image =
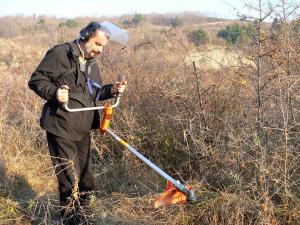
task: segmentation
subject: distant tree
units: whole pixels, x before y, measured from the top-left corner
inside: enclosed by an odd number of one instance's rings
[[[246,21],[247,19],[248,18],[244,15],[242,15],[239,17],[240,21]]]
[[[46,22],[46,20],[42,17],[40,17],[37,22],[36,27],[40,29],[41,29],[45,28]]]
[[[280,21],[276,16],[273,20],[271,27],[272,30],[274,30],[278,31],[280,28]]]
[[[280,20],[276,17],[275,17],[272,22],[271,26],[270,35],[271,39],[275,39],[279,34],[281,28],[281,24]]]
[[[79,26],[79,22],[73,19],[67,19],[65,23],[67,27],[72,28],[74,28]]]
[[[133,23],[131,24],[137,25],[143,21],[144,19],[144,15],[139,13],[136,13],[133,18],[131,22]]]
[[[224,29],[222,29],[218,32],[217,37],[224,39],[228,44],[237,45],[241,44],[247,40],[249,39],[249,30],[247,26],[236,24],[232,24],[234,25],[229,25]]]
[[[65,27],[65,22],[60,22],[58,25],[59,28]]]
[[[194,43],[194,44],[198,46],[206,44],[209,42],[209,38],[207,34],[208,33],[203,30],[204,29],[198,28],[197,30],[193,31],[190,33],[189,33],[188,37],[190,41]]]
[[[296,21],[295,20],[295,24],[293,28],[294,31],[297,35],[300,31],[300,19]]]
[[[177,16],[171,19],[171,23],[172,27],[176,28],[177,27],[181,27],[183,24],[183,19],[180,17]]]
[[[132,19],[125,19],[122,21],[123,25],[127,27],[136,26],[141,23],[141,22],[145,20],[145,16],[144,15],[140,13],[136,13],[133,17]]]
[[[69,28],[74,28],[79,26],[79,22],[73,19],[68,19],[65,21],[58,24],[60,25],[58,25],[60,28],[65,26]]]
[[[128,27],[132,26],[132,21],[127,19],[124,19],[126,20],[122,20],[124,21],[122,22],[124,26]]]

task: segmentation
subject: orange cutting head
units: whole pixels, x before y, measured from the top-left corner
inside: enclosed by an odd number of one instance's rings
[[[187,196],[181,192],[169,181],[167,181],[166,190],[165,192],[161,194],[155,202],[154,206],[157,208],[163,206],[167,206],[173,204],[182,204],[187,202]],[[186,188],[190,190],[193,189],[189,186],[186,186]]]
[[[110,119],[112,114],[112,107],[110,105],[106,104],[105,103],[105,108],[103,110],[103,117],[100,123],[99,131],[103,136],[107,127],[108,128],[110,123]]]

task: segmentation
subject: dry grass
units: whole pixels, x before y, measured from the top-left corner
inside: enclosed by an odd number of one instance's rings
[[[121,136],[164,170],[176,178],[192,185],[200,201],[194,205],[177,205],[166,208],[154,209],[153,204],[157,194],[163,191],[164,181],[142,163],[107,136],[99,138],[98,134],[94,132],[92,145],[93,153],[92,157],[97,187],[90,204],[98,224],[267,224],[297,224],[300,219],[299,198],[299,111],[293,110],[293,121],[290,125],[288,140],[280,127],[283,122],[282,115],[288,107],[285,103],[285,99],[277,95],[288,90],[293,91],[293,109],[299,108],[299,83],[296,82],[299,77],[299,52],[295,47],[293,56],[292,80],[280,75],[280,79],[270,81],[268,88],[264,95],[267,99],[264,106],[266,122],[263,138],[259,138],[256,131],[256,97],[253,73],[255,67],[241,59],[246,53],[205,48],[200,54],[216,60],[221,67],[209,66],[207,61],[201,65],[196,77],[189,56],[197,50],[188,42],[184,32],[186,27],[174,30],[166,27],[160,27],[145,23],[142,27],[130,28],[129,32],[131,39],[128,47],[124,49],[111,43],[99,60],[105,82],[111,82],[120,74],[125,74],[129,83],[128,90],[122,99],[121,106],[115,110],[112,125],[116,133]],[[32,34],[25,33],[9,39],[4,38],[0,39],[0,188],[0,224],[60,224],[58,202],[55,177],[47,149],[44,132],[39,128],[38,121],[43,101],[27,88],[27,82],[32,72],[43,56],[48,48],[62,40],[61,31],[55,27],[59,22],[51,18],[50,29]],[[65,31],[64,39],[74,38],[78,28]],[[228,65],[219,58],[224,55],[229,56]],[[30,20],[25,23],[27,27],[35,22]],[[200,93],[196,85],[200,81]],[[274,60],[263,64],[269,66]],[[82,23],[88,18],[81,18]],[[282,65],[281,70],[286,71]]]
[[[230,50],[223,47],[215,46],[208,46],[208,49],[204,51],[192,53],[187,58],[187,63],[191,63],[191,61],[195,61],[198,68],[203,69],[201,70],[214,69],[219,70],[225,67],[238,67],[242,64],[255,67],[255,63],[251,60],[247,58],[242,56],[244,54],[243,53],[235,51]]]

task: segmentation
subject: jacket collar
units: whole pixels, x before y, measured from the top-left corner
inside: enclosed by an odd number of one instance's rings
[[[77,41],[77,39],[73,41],[68,43],[69,47],[70,45],[71,55],[72,59],[77,62],[78,61],[79,61],[80,52],[79,48],[76,43]]]
[[[79,61],[80,51],[80,50],[77,44],[77,39],[76,39],[73,41],[68,43],[71,49],[71,55],[74,61],[77,62]],[[86,61],[90,64],[92,63],[92,65],[95,61],[95,58],[92,58]]]

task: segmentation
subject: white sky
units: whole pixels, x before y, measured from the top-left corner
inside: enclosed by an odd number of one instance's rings
[[[223,0],[107,0],[109,1],[93,0],[80,1],[78,0],[0,0],[0,16],[21,14],[24,15],[32,15],[34,14],[39,15],[43,14],[46,15],[54,15],[60,17],[92,16],[111,16],[124,14],[143,13],[149,13],[153,12],[158,13],[178,12],[187,11],[198,11],[204,13],[209,13],[209,14],[224,17],[234,16],[234,12],[230,8],[232,7]],[[232,5],[241,7],[241,5],[239,0],[227,0]]]
[[[242,11],[244,3],[247,2],[257,3],[259,0],[108,0],[104,1],[98,0],[88,0],[84,1],[74,0],[0,0],[0,16],[13,15],[21,14],[22,15],[44,15],[70,18],[80,16],[109,16],[138,13],[168,13],[172,12],[195,11],[203,13],[209,16],[213,16],[225,18],[236,18],[235,15],[234,7]],[[289,0],[291,1],[300,4],[300,0]],[[278,0],[268,0],[273,3],[280,1]],[[267,0],[263,0],[263,2],[267,2]]]

